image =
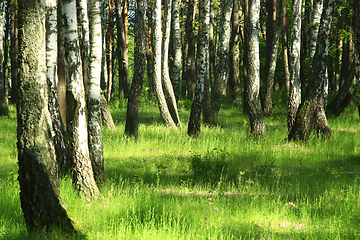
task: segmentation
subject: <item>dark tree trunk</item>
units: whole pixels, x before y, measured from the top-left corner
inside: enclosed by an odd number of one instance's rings
[[[139,110],[141,93],[142,89],[144,75],[145,69],[145,61],[147,44],[146,37],[146,10],[147,0],[137,0],[137,7],[135,17],[136,24],[135,27],[135,42],[136,44],[134,56],[134,63],[135,67],[134,71],[134,75],[131,88],[130,96],[128,100],[126,120],[125,132],[126,136],[135,137],[136,140],[138,136]]]
[[[7,116],[9,113],[8,105],[6,80],[3,63],[4,55],[4,43],[3,45],[4,39],[4,32],[6,11],[5,10],[5,5],[6,1],[4,0],[0,0],[0,116]]]
[[[115,131],[116,129],[112,116],[110,110],[108,106],[108,102],[106,100],[105,96],[102,94],[101,93],[100,100],[101,114],[103,123],[105,124],[110,131]]]
[[[11,5],[11,28],[10,32],[11,46],[11,57],[10,55],[11,61],[11,84],[12,82],[11,91],[11,102],[16,104],[18,96],[17,91],[18,87],[17,86],[17,78],[18,50],[18,28],[17,24],[18,10],[18,5],[16,2],[12,2]]]
[[[284,77],[285,85],[287,96],[289,96],[290,78],[289,65],[288,50],[287,31],[287,19],[286,0],[281,0],[282,8],[282,16],[281,25],[282,45],[283,60],[284,70]]]
[[[316,122],[319,131],[324,138],[331,138],[331,130],[327,122],[324,108],[325,108],[324,88],[326,88],[328,81],[326,73],[328,56],[330,44],[330,33],[332,21],[332,17],[335,1],[336,0],[326,0],[324,3],[324,10],[322,14],[319,28],[319,32],[317,41],[315,54],[309,70],[309,85],[307,86],[306,93],[304,100],[300,105],[298,110],[294,124],[288,136],[288,140],[307,140],[309,137],[315,122]]]
[[[18,179],[20,184],[20,198],[27,228],[30,233],[37,231],[41,234],[51,234],[52,231],[63,234],[65,238],[70,238],[79,232],[74,221],[66,210],[65,205],[60,196],[58,177],[58,170],[55,153],[52,143],[52,124],[49,110],[48,109],[48,86],[46,76],[45,43],[45,5],[41,5],[40,1],[26,0],[19,0],[19,35],[20,39],[19,72],[19,99],[17,105],[17,116],[18,120],[17,137],[19,175]]]

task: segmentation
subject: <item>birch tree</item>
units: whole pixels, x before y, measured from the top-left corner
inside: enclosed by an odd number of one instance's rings
[[[173,87],[174,95],[175,93],[176,104],[179,99],[180,91],[180,72],[182,59],[181,58],[181,50],[182,52],[181,45],[180,26],[179,5],[179,0],[172,0],[172,10],[171,19],[172,31],[173,53],[173,65],[171,71],[171,82]]]
[[[288,140],[307,140],[309,137],[314,124],[316,122],[318,129],[324,138],[331,138],[331,130],[327,122],[324,107],[325,107],[324,100],[324,93],[323,89],[328,85],[328,80],[326,72],[327,70],[327,61],[329,53],[331,27],[335,0],[324,0],[324,9],[322,13],[321,18],[315,53],[309,70],[309,84],[307,87],[305,97],[299,107],[294,124],[288,136]]]
[[[161,0],[155,0],[155,7],[154,20],[155,18],[154,27],[154,85],[156,97],[158,104],[160,112],[161,117],[166,126],[168,126],[176,128],[176,125],[170,113],[168,108],[163,90],[162,83],[162,78],[161,73],[162,65],[161,61],[162,61],[161,53],[162,49],[161,23]]]
[[[64,123],[61,117],[59,104],[58,99],[58,59],[58,25],[57,8],[56,1],[48,1],[46,16],[46,58],[47,80],[49,87],[49,106],[48,106],[52,120],[53,125],[53,129],[55,134],[53,137],[55,146],[56,158],[60,168],[61,173],[65,173],[70,170],[70,165],[68,157],[68,144],[66,135],[66,131]]]
[[[246,19],[246,48],[245,53],[247,77],[246,82],[246,98],[245,98],[247,110],[250,120],[251,133],[255,136],[261,135],[265,134],[266,127],[265,126],[264,115],[263,117],[261,106],[259,94],[260,84],[260,69],[259,46],[259,32],[258,28],[259,24],[260,4],[260,0],[249,0],[248,13]]]
[[[165,0],[164,5],[164,14],[163,27],[164,31],[163,32],[162,42],[161,65],[161,79],[163,90],[168,108],[171,116],[173,120],[176,125],[180,124],[176,100],[173,88],[170,78],[169,73],[169,66],[168,62],[169,54],[168,56],[169,50],[170,33],[171,27],[171,6],[172,0]]]
[[[146,16],[146,10],[147,0],[138,0],[135,15],[135,40],[136,46],[134,56],[134,74],[130,94],[128,101],[127,110],[125,130],[125,134],[131,137],[135,137],[136,140],[138,136],[139,110],[140,100],[143,82],[145,70],[145,62],[147,45]]]
[[[202,20],[201,18],[202,25],[202,29],[199,48],[200,53],[199,54],[199,59],[197,69],[197,81],[194,100],[193,101],[191,109],[190,117],[188,125],[188,132],[187,132],[189,136],[199,137],[201,133],[201,123],[200,121],[202,105],[204,90],[204,83],[206,78],[208,78],[209,72],[208,70],[209,66],[208,60],[209,58],[209,36],[210,14],[210,0],[202,0],[201,9],[202,7]]]
[[[280,10],[276,7],[281,5],[275,0],[267,0],[267,6],[268,12],[266,30],[266,48],[265,71],[265,85],[264,104],[263,109],[264,115],[268,116],[272,116],[272,98],[273,92],[275,71],[277,62],[278,49],[278,45],[280,36],[280,30],[279,25],[280,19]]]
[[[221,11],[220,20],[219,35],[218,44],[216,54],[215,77],[214,85],[211,92],[211,102],[213,121],[212,119],[212,124],[218,124],[217,117],[221,106],[221,102],[223,95],[224,90],[226,87],[226,80],[228,76],[230,63],[230,51],[229,53],[231,34],[231,17],[233,5],[233,0],[224,0],[221,4]]]
[[[5,17],[6,12],[5,10],[6,0],[0,0],[0,116],[7,116],[9,113],[7,97],[6,88],[6,80],[5,73],[3,65],[4,59],[4,37]]]
[[[76,0],[63,0],[61,9],[63,25],[64,43],[66,63],[67,93],[66,99],[67,103],[67,128],[69,137],[71,153],[70,153],[73,164],[73,181],[81,196],[82,196],[89,200],[98,195],[99,191],[95,182],[93,174],[93,170],[89,154],[88,141],[88,135],[87,122],[85,112],[85,92],[83,83],[82,68],[82,61],[81,61],[77,26],[76,5]]]
[[[52,122],[48,106],[48,88],[46,72],[45,22],[46,8],[46,2],[54,6],[55,2],[34,0],[19,0],[19,35],[20,39],[19,72],[19,99],[17,105],[18,128],[17,133],[18,163],[19,167],[20,199],[26,225],[29,233],[46,229],[48,233],[52,231],[66,235],[77,234],[81,229],[76,228],[74,220],[69,215],[65,207],[65,203],[60,196],[58,177],[58,169],[55,157],[55,152],[52,137],[54,133],[52,127]]]
[[[292,41],[291,45],[290,62],[289,66],[290,74],[289,98],[288,105],[288,118],[287,116],[288,131],[290,131],[295,121],[296,114],[301,101],[301,91],[300,68],[300,58],[301,36],[301,12],[302,0],[294,0],[293,4],[292,13],[292,22],[291,37]]]
[[[100,86],[101,78],[101,69],[102,47],[101,22],[100,9],[100,2],[97,0],[88,0],[89,18],[89,63],[87,107],[88,113],[88,129],[89,151],[96,183],[101,184],[104,180],[104,169],[103,146],[101,118],[101,107],[100,100],[101,90]]]

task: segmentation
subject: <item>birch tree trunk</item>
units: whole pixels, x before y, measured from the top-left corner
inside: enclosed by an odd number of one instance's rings
[[[272,99],[274,83],[274,79],[277,61],[278,50],[278,46],[280,35],[280,30],[279,25],[280,19],[279,9],[276,7],[281,5],[275,0],[267,0],[268,16],[266,30],[267,34],[266,35],[266,49],[265,72],[265,90],[263,111],[265,116],[272,116]]]
[[[172,12],[171,16],[172,16],[171,22],[172,26],[172,31],[173,53],[174,51],[173,58],[174,59],[171,74],[172,72],[171,81],[175,95],[176,103],[177,103],[179,99],[180,91],[180,72],[182,60],[181,57],[181,44],[180,27],[179,6],[179,0],[172,0]]]
[[[88,141],[88,135],[87,122],[85,112],[85,92],[83,83],[82,68],[82,64],[80,52],[77,26],[76,5],[76,0],[64,0],[62,3],[62,15],[65,51],[67,79],[67,94],[66,98],[67,104],[67,126],[70,144],[71,153],[70,153],[73,164],[73,181],[81,196],[85,197],[87,200],[91,201],[93,197],[99,196],[99,191],[95,182],[93,174],[93,170],[89,154]]]
[[[302,0],[294,0],[293,4],[292,15],[292,26],[291,37],[292,41],[290,57],[290,62],[289,66],[290,74],[289,98],[288,105],[288,117],[287,119],[288,129],[289,133],[295,121],[296,114],[301,101],[301,90],[300,67],[300,59],[301,37],[301,9],[302,3],[301,5]]]
[[[208,78],[209,72],[208,70],[209,66],[209,36],[210,14],[210,0],[202,0],[202,6],[201,4],[202,12],[202,29],[199,48],[200,53],[199,58],[197,70],[197,81],[195,95],[192,105],[191,110],[190,117],[188,125],[188,136],[199,137],[201,133],[201,121],[200,121],[202,105],[204,90],[204,83],[206,78]]]
[[[78,0],[78,4],[77,15],[78,13],[81,29],[81,38],[79,39],[83,49],[82,54],[82,60],[83,80],[85,88],[85,93],[87,93],[88,83],[88,78],[90,55],[90,45],[89,26],[88,5],[87,0]]]
[[[169,54],[168,56],[169,50],[170,33],[171,27],[171,6],[172,0],[165,0],[164,5],[164,16],[163,18],[164,28],[162,40],[162,48],[161,59],[162,57],[161,66],[162,86],[169,111],[173,120],[176,125],[180,125],[180,121],[174,91],[171,82],[169,74],[169,66],[168,62]]]
[[[52,138],[54,134],[52,127],[53,125],[48,107],[48,87],[46,73],[45,27],[46,3],[51,3],[49,2],[34,0],[19,0],[19,35],[20,39],[19,72],[19,99],[17,105],[17,121],[18,125],[17,132],[18,163],[19,167],[20,199],[26,225],[29,233],[37,231],[43,232],[45,228],[47,232],[55,231],[54,232],[63,234],[67,238],[71,238],[70,235],[77,234],[82,229],[77,229],[74,221],[68,213],[64,203],[60,196],[58,177],[58,170],[53,142]],[[55,1],[50,4],[55,5]]]
[[[6,0],[0,0],[0,116],[5,116],[9,115],[8,103],[6,89],[6,78],[4,69],[3,65],[4,59],[4,37],[5,17],[6,12],[5,10]]]
[[[157,100],[160,111],[160,114],[165,125],[176,128],[176,125],[173,120],[168,108],[164,94],[162,84],[162,78],[161,73],[162,65],[161,60],[162,62],[161,50],[162,52],[161,31],[161,0],[156,0],[155,5],[155,13],[154,17],[155,21],[154,26],[154,86]]]
[[[65,126],[61,117],[58,98],[58,56],[58,37],[57,10],[56,1],[48,1],[47,11],[46,16],[46,58],[47,76],[47,80],[49,87],[49,99],[48,106],[52,120],[54,133],[55,131],[54,139],[56,158],[60,168],[60,172],[64,174],[71,170],[70,169],[71,164],[68,157],[68,143],[67,139]]]
[[[331,27],[335,0],[325,0],[324,5],[324,10],[322,14],[319,28],[319,32],[317,40],[316,49],[309,71],[309,85],[307,86],[305,98],[299,107],[294,124],[288,136],[288,140],[307,140],[309,137],[314,124],[316,122],[318,129],[324,138],[331,138],[331,130],[327,122],[327,121],[324,109],[324,93],[323,89],[327,89],[328,79],[326,74],[327,66],[327,61],[329,52]]]
[[[230,64],[230,51],[229,53],[231,34],[231,17],[233,5],[233,0],[224,0],[221,4],[221,11],[219,32],[219,36],[216,56],[215,75],[215,80],[214,85],[211,92],[211,99],[212,115],[213,119],[211,122],[213,125],[218,123],[217,117],[221,106],[221,102],[223,95],[224,90],[226,87],[226,80],[228,76]]]
[[[125,28],[124,19],[122,18],[121,7],[121,2],[122,1],[118,0],[116,1],[117,17],[117,36],[118,52],[119,70],[120,68],[119,79],[120,93],[122,92],[123,93],[125,98],[128,98],[130,93],[131,84],[130,83],[129,65],[128,58],[128,48],[126,44],[127,40],[126,30]]]
[[[139,113],[140,100],[145,70],[145,62],[147,45],[146,10],[147,0],[137,0],[137,6],[135,14],[135,40],[136,46],[134,54],[134,74],[130,94],[128,101],[127,110],[125,130],[126,135],[137,139],[138,135]]]
[[[89,144],[88,142],[90,158],[92,163],[95,182],[102,185],[104,179],[104,169],[103,146],[101,118],[101,109],[100,100],[101,90],[100,86],[101,80],[101,69],[102,47],[101,22],[100,7],[100,2],[97,0],[88,0],[89,18],[89,44],[90,46],[88,84],[88,96],[87,100],[88,120],[88,134]]]
[[[260,84],[260,69],[259,46],[259,32],[258,28],[259,24],[260,0],[249,0],[248,14],[247,18],[246,27],[247,34],[246,39],[246,50],[245,52],[247,76],[246,87],[246,97],[247,111],[249,115],[250,120],[251,132],[252,135],[256,136],[265,134],[266,128],[261,106],[259,94]]]

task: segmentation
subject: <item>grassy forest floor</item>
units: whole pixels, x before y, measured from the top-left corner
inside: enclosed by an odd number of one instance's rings
[[[126,109],[110,106],[117,129],[115,133],[104,129],[105,184],[101,188],[103,198],[89,203],[82,201],[72,187],[70,178],[60,179],[62,197],[66,203],[69,211],[82,226],[88,239],[274,239],[360,239],[360,128],[358,112],[355,108],[350,108],[338,118],[329,118],[329,124],[333,132],[332,139],[324,141],[315,134],[305,143],[290,143],[286,141],[287,133],[285,109],[275,107],[273,117],[266,119],[267,131],[265,136],[257,139],[250,137],[248,117],[237,107],[223,106],[219,116],[220,127],[202,127],[201,138],[190,138],[186,135],[189,107],[180,106],[180,115],[183,126],[178,130],[163,127],[156,105],[147,103],[141,106],[139,136],[137,141],[124,137],[124,130]],[[0,239],[28,239],[19,199],[19,188],[17,180],[16,119],[15,107],[11,105],[11,118],[0,118]]]

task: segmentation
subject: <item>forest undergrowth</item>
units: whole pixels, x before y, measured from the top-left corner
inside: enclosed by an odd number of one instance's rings
[[[113,133],[104,128],[105,183],[101,188],[102,198],[89,203],[81,200],[73,188],[69,177],[60,179],[61,193],[69,211],[84,229],[86,239],[310,239],[360,239],[360,128],[358,112],[355,107],[347,109],[340,117],[327,119],[334,135],[331,139],[325,141],[313,134],[307,142],[288,142],[285,109],[275,107],[273,117],[266,119],[267,131],[265,137],[251,138],[248,118],[239,107],[224,106],[219,115],[219,127],[202,126],[200,138],[191,138],[186,135],[189,110],[187,105],[183,104],[179,112],[183,127],[176,130],[163,127],[156,104],[146,103],[141,106],[140,113],[139,138],[135,140],[124,137],[124,130],[126,109],[110,106],[117,129]],[[15,108],[11,105],[11,117],[0,118],[0,239],[43,239],[44,235],[28,237],[20,203],[17,176],[16,123]],[[46,239],[62,239],[61,237],[48,235]]]

